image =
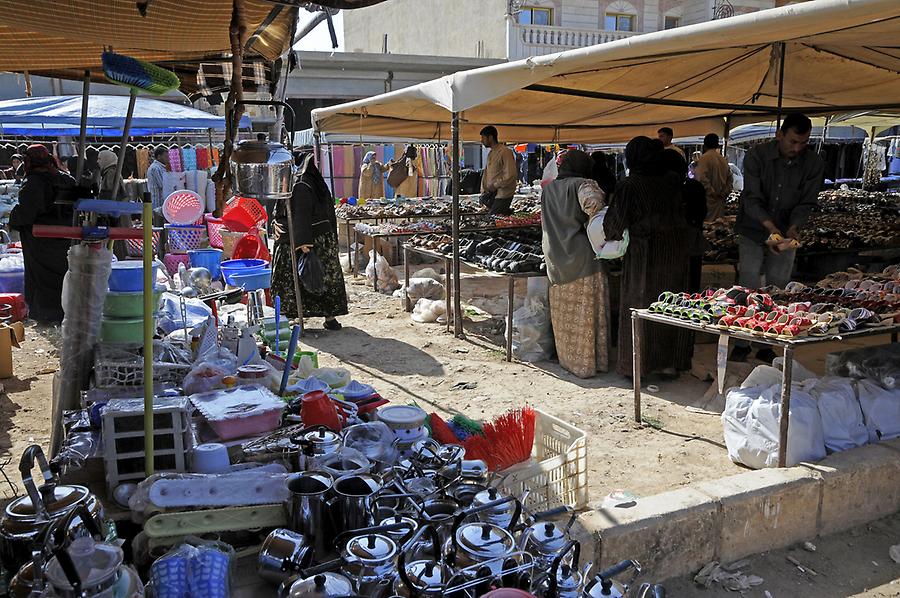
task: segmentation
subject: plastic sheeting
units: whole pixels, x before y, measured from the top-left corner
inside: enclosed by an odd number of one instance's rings
[[[45,136],[78,135],[81,120],[82,96],[52,96],[48,97],[34,97],[0,101],[0,132],[7,135],[40,135]],[[149,135],[159,133],[212,129],[223,132],[225,128],[225,118],[173,102],[143,98],[137,98],[130,135]],[[121,137],[129,100],[128,96],[91,95],[88,102],[87,135]],[[241,127],[247,128],[251,126],[250,119],[245,115],[241,121]]]

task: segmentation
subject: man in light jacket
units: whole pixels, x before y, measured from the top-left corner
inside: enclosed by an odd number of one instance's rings
[[[712,132],[704,137],[704,152],[698,161],[695,171],[694,178],[703,185],[706,192],[707,212],[706,221],[712,221],[724,217],[725,202],[733,188],[733,176],[727,161],[720,152],[720,143],[718,135]]]
[[[482,145],[490,150],[487,159],[487,163],[482,176],[481,189],[482,193],[481,203],[487,207],[490,214],[507,215],[512,214],[511,205],[517,186],[518,172],[515,155],[511,149],[498,141],[498,130],[492,126],[486,126],[480,132]]]

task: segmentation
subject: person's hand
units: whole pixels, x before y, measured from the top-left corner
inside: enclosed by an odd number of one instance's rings
[[[798,229],[796,225],[791,225],[788,230],[786,236],[791,239],[797,239],[799,238],[799,234]]]
[[[305,254],[310,252],[309,251],[313,248],[313,245],[307,244],[303,244],[305,245],[300,245],[299,249]]]
[[[286,232],[280,223],[276,221],[272,221],[272,233],[273,240],[277,240]]]

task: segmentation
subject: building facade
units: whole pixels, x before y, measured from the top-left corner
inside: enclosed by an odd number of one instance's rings
[[[345,47],[348,52],[374,53],[378,52],[514,60],[608,42],[643,33],[653,32],[761,10],[784,4],[785,0],[465,0],[454,2],[447,0],[393,0],[373,7],[346,12],[344,16]]]

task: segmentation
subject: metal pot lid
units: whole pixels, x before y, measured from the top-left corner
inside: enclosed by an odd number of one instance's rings
[[[557,585],[559,590],[564,591],[573,591],[579,589],[581,586],[582,579],[580,573],[567,564],[563,564],[560,568],[557,574]]]
[[[537,546],[541,552],[546,554],[557,552],[563,548],[567,542],[566,535],[559,527],[552,523],[547,522],[545,523],[537,523],[530,527],[531,533],[529,541]]]
[[[293,164],[293,157],[287,149],[281,144],[276,142],[249,140],[243,140],[238,143],[236,148],[231,157],[232,161],[238,164],[273,164],[288,162]]]
[[[332,431],[323,429],[308,432],[302,436],[306,442],[316,445],[335,445],[340,444],[341,440],[340,435]]]
[[[399,540],[418,530],[418,523],[410,517],[398,515],[395,515],[384,519],[381,523],[383,525],[391,525],[402,524],[405,526],[397,530],[387,531],[384,533],[393,540]]]
[[[484,505],[499,499],[505,498],[506,497],[495,488],[491,487],[476,494],[473,500],[473,504],[479,506]],[[491,508],[486,511],[489,513],[500,514],[510,512],[515,509],[515,502],[508,502]]]
[[[79,574],[82,588],[101,588],[109,587],[116,582],[119,568],[123,564],[124,556],[123,551],[114,545],[103,543],[94,543],[90,537],[82,537],[74,541],[71,546],[67,549]],[[72,586],[55,556],[48,564],[46,570],[47,580],[57,589],[71,592]]]
[[[509,532],[498,526],[486,523],[472,523],[461,526],[457,531],[456,538],[458,545],[470,554],[491,558],[511,553],[515,548],[515,540]]]
[[[331,572],[328,572],[323,574],[297,581],[292,584],[287,595],[290,598],[321,597],[329,597],[350,595],[354,593],[351,581],[346,577],[340,574]]]
[[[397,544],[387,536],[376,534],[367,534],[367,535],[355,537],[348,541],[346,548],[347,554],[352,556],[361,561],[373,563],[382,563],[393,559],[397,552]]]
[[[377,418],[392,428],[405,429],[414,429],[420,427],[424,424],[427,414],[422,408],[411,405],[389,405],[379,408],[376,412]]]
[[[61,485],[54,488],[53,499],[44,504],[48,514],[52,517],[68,512],[75,506],[88,499],[91,495],[90,491],[84,486],[72,485]],[[35,508],[30,497],[26,495],[14,501],[7,506],[6,513],[8,517],[20,519],[32,519],[35,515]]]
[[[415,588],[421,591],[435,591],[443,589],[446,582],[444,571],[440,564],[430,560],[414,561],[406,566],[406,573],[410,581]]]

